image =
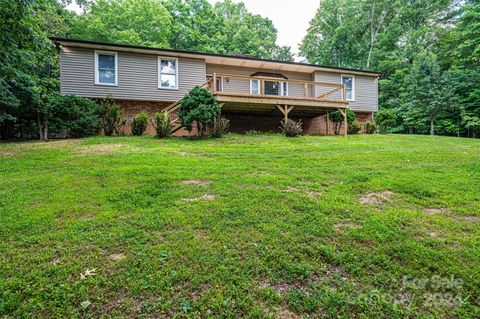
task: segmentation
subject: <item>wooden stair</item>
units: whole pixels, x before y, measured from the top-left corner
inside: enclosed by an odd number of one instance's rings
[[[172,130],[171,132],[172,134],[176,132],[182,128],[179,117],[177,113],[180,107],[182,99],[176,101],[164,109],[163,111],[168,113],[169,114],[171,118]],[[210,89],[210,86],[213,80],[214,79],[208,79],[201,87],[203,88]]]

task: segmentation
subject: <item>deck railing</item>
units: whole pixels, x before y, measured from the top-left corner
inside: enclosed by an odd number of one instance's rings
[[[261,97],[296,98],[302,98],[308,100],[331,101],[339,101],[346,102],[346,91],[345,85],[342,84],[299,80],[261,76],[249,76],[221,73],[208,74],[209,82],[208,88],[213,94],[224,95],[245,96],[263,98]]]

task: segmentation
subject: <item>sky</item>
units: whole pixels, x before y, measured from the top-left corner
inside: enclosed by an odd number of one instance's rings
[[[249,12],[271,19],[278,31],[277,44],[291,46],[293,53],[298,53],[298,47],[306,33],[310,21],[314,16],[321,0],[236,0],[232,0],[235,2],[243,2]],[[82,11],[76,5],[70,5],[68,8],[80,13]],[[207,0],[212,4],[221,0]]]

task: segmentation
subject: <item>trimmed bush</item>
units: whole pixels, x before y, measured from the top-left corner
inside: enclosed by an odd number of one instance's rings
[[[59,132],[66,131],[68,137],[85,137],[98,134],[101,128],[99,112],[100,107],[95,101],[77,96],[70,95],[56,97],[50,101],[50,107],[51,111],[54,116],[51,122],[50,132]]]
[[[215,119],[212,129],[212,137],[219,138],[223,136],[223,135],[227,133],[230,125],[230,120],[224,117],[220,117]]]
[[[358,134],[361,130],[361,125],[359,121],[355,119],[352,123],[348,125],[348,134]]]
[[[171,132],[173,127],[171,117],[168,112],[159,112],[161,113],[156,113],[152,124],[155,127],[157,136],[160,138],[167,138],[171,136]]]
[[[282,120],[281,125],[280,127],[284,135],[288,137],[296,137],[302,135],[303,131],[302,124],[302,120],[296,121],[289,119],[287,120]]]
[[[180,109],[178,113],[181,125],[190,132],[192,131],[192,126],[193,122],[196,122],[199,136],[204,136],[209,125],[211,125],[216,117],[220,116],[221,110],[216,99],[210,92],[203,88],[196,86],[182,99]]]
[[[386,133],[390,130],[389,129],[395,126],[397,117],[393,110],[386,109],[379,111],[375,116],[375,120],[377,125],[380,132],[381,133]]]
[[[134,117],[132,123],[132,135],[136,136],[140,136],[143,135],[147,127],[148,123],[148,116],[145,112],[141,112]]]
[[[124,125],[125,125],[126,121],[123,117],[123,111],[121,107],[115,103],[111,94],[109,94],[101,103],[101,125],[104,132],[104,135],[112,137],[113,133],[119,134],[119,128]]]
[[[374,134],[376,132],[377,128],[375,123],[371,121],[367,121],[364,126],[364,132],[367,134]]]

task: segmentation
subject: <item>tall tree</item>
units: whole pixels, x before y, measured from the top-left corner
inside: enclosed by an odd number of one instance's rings
[[[73,26],[69,36],[76,38],[123,43],[127,44],[165,47],[169,47],[169,39],[171,35],[172,23],[172,17],[165,8],[160,0],[129,0],[119,1],[99,0],[89,5],[91,6],[90,11],[78,17]]]

